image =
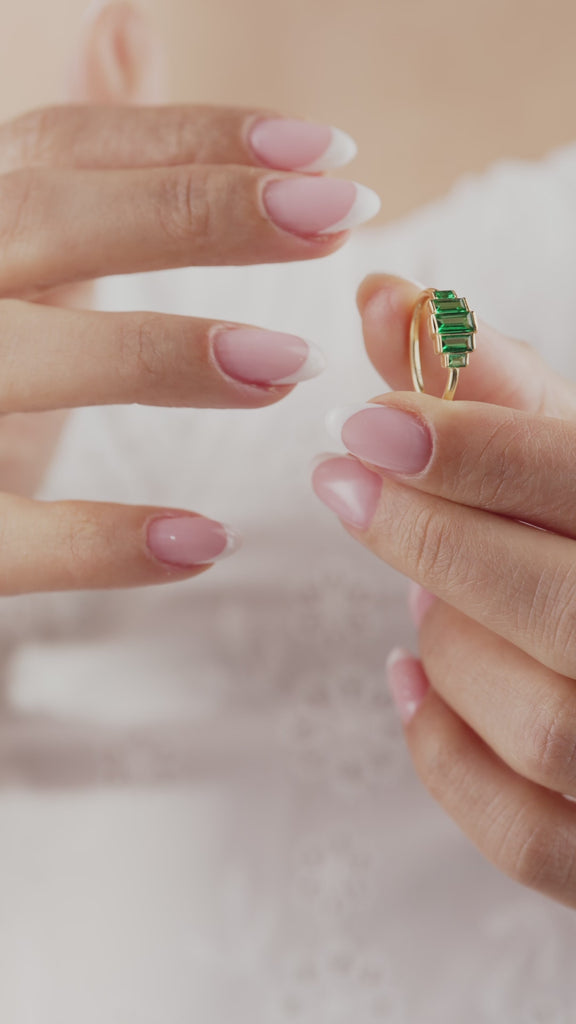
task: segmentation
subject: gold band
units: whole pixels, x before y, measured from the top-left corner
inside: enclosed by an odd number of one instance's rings
[[[477,329],[475,315],[471,312],[465,299],[458,299],[454,292],[441,292],[431,288],[421,292],[414,307],[410,327],[410,360],[413,385],[416,391],[425,394],[420,351],[420,325],[423,308],[430,303],[430,328],[436,353],[441,357],[443,366],[448,369],[448,378],[442,397],[449,400],[453,399],[459,379],[459,368],[468,365],[469,353],[475,349],[474,335]],[[449,340],[443,343],[442,335],[443,331]]]

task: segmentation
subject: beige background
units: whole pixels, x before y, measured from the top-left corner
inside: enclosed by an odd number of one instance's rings
[[[267,105],[285,112],[333,122],[355,134],[361,153],[348,174],[377,189],[383,198],[382,222],[444,191],[453,179],[467,170],[480,169],[497,156],[536,156],[574,137],[576,5],[570,0],[483,0],[474,4],[463,0],[194,0],[141,0],[165,39],[169,58],[168,100]],[[0,46],[0,62],[4,86],[0,100],[0,117],[61,98],[62,70],[74,49],[85,7],[74,0],[20,0],[4,12]]]

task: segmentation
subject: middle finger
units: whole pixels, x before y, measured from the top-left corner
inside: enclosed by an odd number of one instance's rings
[[[193,265],[242,265],[320,258],[339,248],[347,236],[347,229],[375,215],[380,204],[374,191],[350,181],[266,171],[242,166],[187,165],[173,168],[125,170],[21,170],[0,177],[0,295],[34,293],[65,283],[111,275]]]

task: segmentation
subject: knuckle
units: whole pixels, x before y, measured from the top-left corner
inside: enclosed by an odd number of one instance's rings
[[[11,122],[8,129],[7,147],[11,166],[18,167],[45,165],[53,162],[61,150],[60,137],[63,115],[62,109],[57,107],[45,107],[28,112]]]
[[[69,575],[74,584],[80,584],[88,579],[94,567],[99,562],[99,553],[107,548],[107,539],[103,530],[103,525],[89,508],[88,503],[77,502],[59,503],[54,510],[60,520],[58,533],[63,537],[62,550],[63,560],[67,567]]]
[[[555,710],[547,705],[533,709],[522,735],[522,755],[518,758],[523,775],[549,788],[559,791],[572,789],[576,778],[576,725],[566,708],[561,706]]]
[[[467,786],[466,771],[462,768],[467,764],[466,750],[460,750],[457,741],[452,736],[449,743],[445,735],[436,730],[432,730],[420,738],[418,749],[414,756],[419,776],[432,796],[441,803],[445,803],[448,793],[451,801],[457,799],[458,793],[465,790]]]
[[[126,383],[135,400],[146,400],[152,391],[156,393],[168,374],[167,348],[163,335],[163,319],[159,314],[147,313],[126,316],[119,321],[116,343],[118,354],[118,371],[120,376]]]
[[[29,212],[40,186],[38,173],[32,169],[21,169],[4,175],[0,179],[0,239],[3,247],[17,243],[27,231],[29,227]]]
[[[525,480],[525,474],[517,471],[521,466],[514,452],[521,448],[527,439],[527,426],[512,415],[498,422],[490,431],[476,459],[479,484],[478,504],[487,510],[503,508],[508,502],[511,491],[519,501],[518,488],[522,486]],[[534,487],[531,480],[529,486]]]
[[[454,547],[453,528],[447,521],[445,516],[434,508],[424,507],[418,511],[408,528],[403,538],[404,554],[416,576],[430,579],[432,575],[443,574],[451,569],[453,562]]]
[[[170,171],[161,182],[158,211],[163,231],[168,238],[179,243],[192,239],[196,242],[211,238],[212,233],[211,222],[211,201],[206,172],[202,168],[186,167]]]
[[[539,808],[537,820],[533,812],[520,811],[510,822],[503,826],[494,857],[496,864],[510,877],[524,886],[542,890],[549,890],[564,886],[572,874],[574,866],[574,839],[569,837],[563,827],[543,817]]]
[[[535,643],[548,652],[554,668],[559,671],[569,674],[576,672],[576,565],[559,562],[550,566],[544,566],[530,587],[522,588],[528,592],[527,600],[520,605],[522,621],[518,624],[522,632],[533,637]]]

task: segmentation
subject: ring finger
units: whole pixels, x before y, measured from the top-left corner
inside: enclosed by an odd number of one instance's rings
[[[296,336],[229,322],[150,313],[100,313],[61,309],[10,299],[0,300],[0,413],[29,412],[94,405],[133,403],[216,408],[247,408],[267,405],[281,398],[292,384],[314,377],[323,367],[323,355],[314,344]]]
[[[569,906],[576,907],[576,823],[573,804],[560,795],[520,776],[501,760],[443,699],[431,684],[427,690],[426,676],[417,659],[409,655],[400,657],[388,667],[391,688],[401,703],[413,693],[419,706],[405,726],[406,739],[418,776],[431,794],[486,857],[502,871],[521,884],[539,891]]]
[[[574,680],[548,669],[512,644],[446,603],[438,600],[433,602],[425,614],[419,629],[420,656],[430,683],[459,716],[518,774],[547,788],[576,798],[576,685]]]

